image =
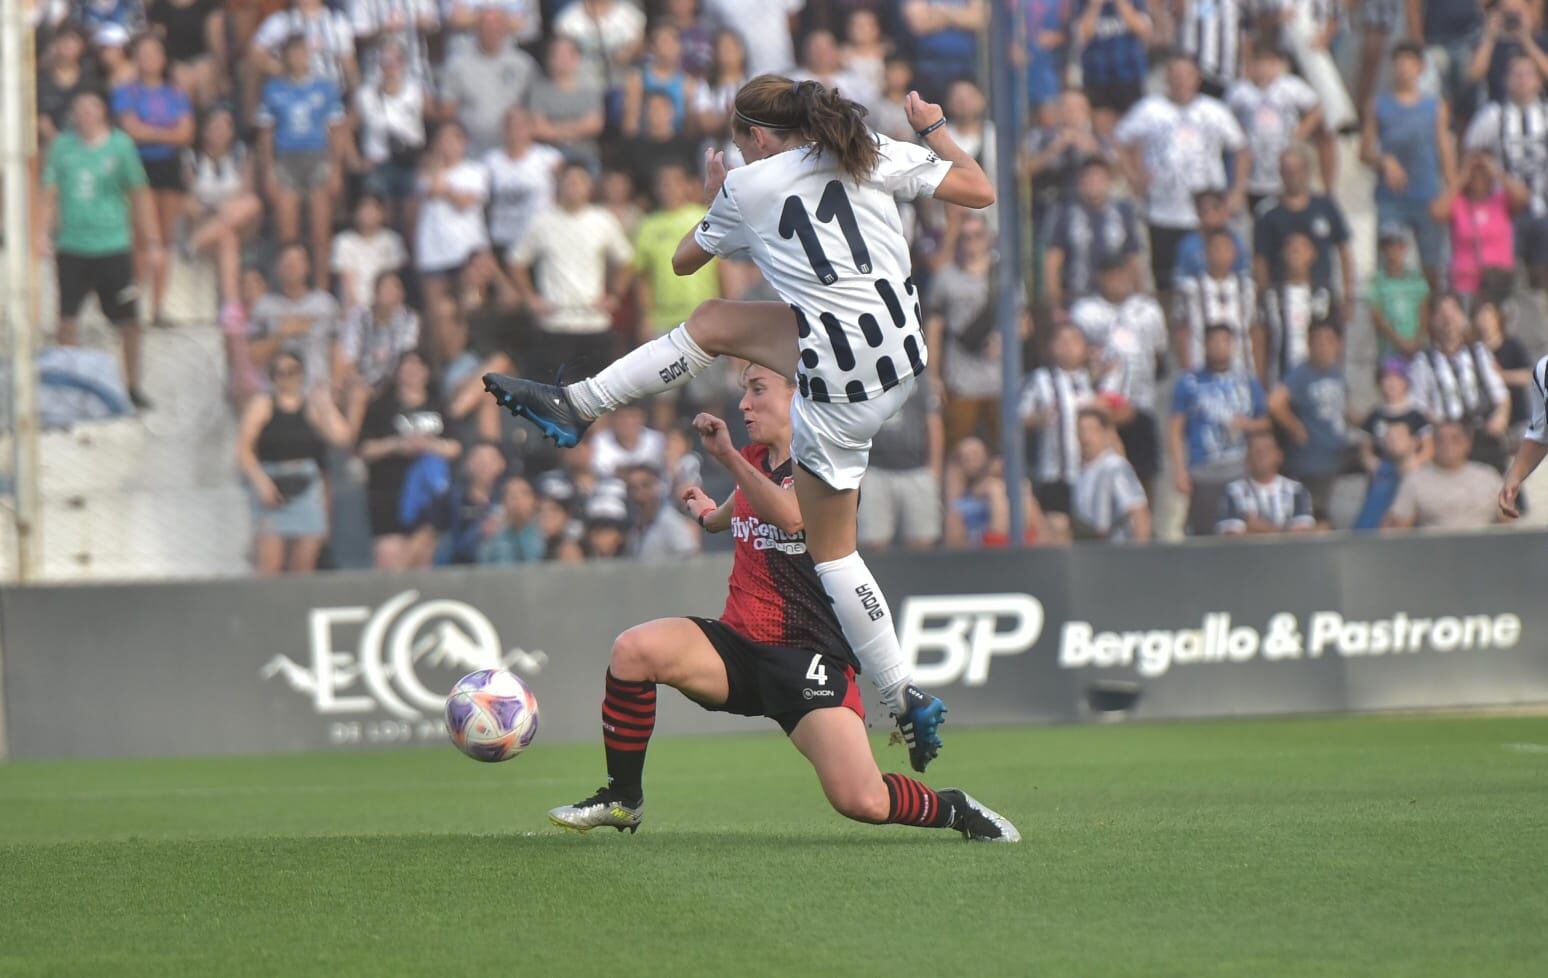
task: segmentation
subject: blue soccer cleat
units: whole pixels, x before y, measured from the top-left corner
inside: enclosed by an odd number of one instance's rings
[[[485,389],[492,394],[500,405],[516,416],[526,418],[539,428],[544,436],[554,441],[559,448],[570,448],[578,444],[591,424],[578,413],[570,402],[562,387],[496,373],[487,373],[483,378]]]
[[[942,701],[910,684],[903,690],[904,706],[902,712],[893,714],[903,741],[907,747],[912,768],[917,772],[924,772],[929,763],[935,758],[943,746],[938,731],[939,726],[945,722],[944,715],[948,710]]]

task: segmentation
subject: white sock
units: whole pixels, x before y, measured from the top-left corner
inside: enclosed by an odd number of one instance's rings
[[[870,677],[886,704],[895,709],[902,709],[902,689],[912,678],[902,652],[886,600],[874,577],[857,551],[836,560],[816,564],[815,569],[832,604],[843,633],[860,662],[863,672]]]
[[[592,378],[567,386],[566,393],[573,407],[589,420],[633,402],[681,387],[713,363],[714,357],[704,352],[692,338],[683,324],[666,334],[648,342],[615,361]]]

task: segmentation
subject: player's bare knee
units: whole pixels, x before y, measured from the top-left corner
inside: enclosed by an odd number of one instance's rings
[[[734,303],[721,299],[711,299],[700,304],[690,316],[685,325],[690,335],[702,350],[711,355],[718,355],[728,352],[732,337],[731,319]]]
[[[857,786],[840,788],[829,793],[829,800],[836,811],[847,818],[857,821],[874,824],[886,822],[890,809],[890,801],[885,787],[879,780],[874,788]]]
[[[639,682],[654,679],[652,658],[649,644],[645,639],[641,628],[636,627],[625,631],[614,640],[610,668],[611,672],[617,679],[634,682]]]

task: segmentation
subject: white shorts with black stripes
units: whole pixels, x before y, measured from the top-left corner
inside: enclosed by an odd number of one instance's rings
[[[791,413],[793,435],[792,455],[797,462],[837,491],[858,488],[867,470],[872,439],[886,421],[901,409],[911,393],[916,379],[906,375],[897,385],[874,398],[855,402],[815,402],[793,393]]]

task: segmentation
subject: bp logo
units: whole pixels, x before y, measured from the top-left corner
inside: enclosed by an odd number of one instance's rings
[[[505,648],[489,618],[473,605],[451,599],[421,599],[418,590],[401,592],[378,607],[354,606],[316,608],[307,612],[308,665],[303,665],[281,653],[260,669],[261,679],[281,678],[294,690],[309,695],[318,714],[353,714],[383,710],[402,720],[415,720],[439,715],[447,689],[465,673],[488,668],[509,668],[528,675],[537,674],[548,660],[544,653]],[[353,650],[343,637],[356,629]]]

